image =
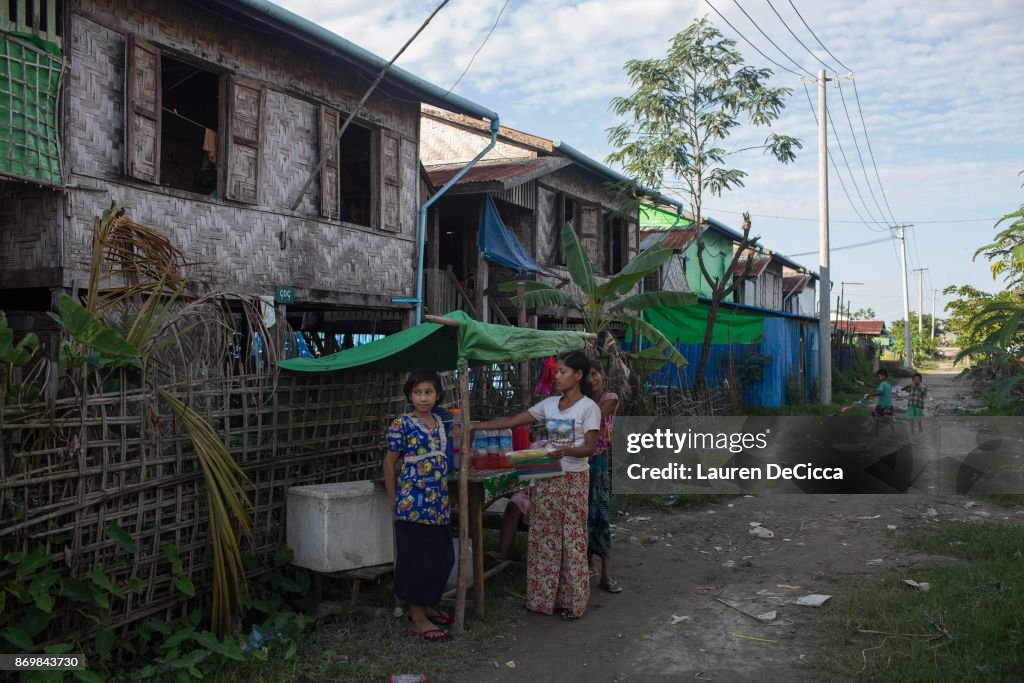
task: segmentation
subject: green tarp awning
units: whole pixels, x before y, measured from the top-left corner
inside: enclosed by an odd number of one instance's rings
[[[660,331],[673,344],[703,344],[709,308],[705,302],[689,306],[650,309],[644,312],[644,319]],[[767,316],[757,312],[720,307],[715,322],[712,339],[712,344],[722,344],[735,343],[743,344],[760,342],[764,333],[764,321]]]
[[[545,331],[477,322],[460,310],[442,316],[460,322],[459,328],[433,323],[425,323],[364,345],[319,358],[295,358],[279,362],[282,369],[309,372],[324,372],[357,368],[380,371],[405,372],[422,369],[439,371],[455,369],[459,363],[459,351],[472,364],[522,361],[532,358],[554,355],[584,347],[588,338],[585,333],[569,331]]]

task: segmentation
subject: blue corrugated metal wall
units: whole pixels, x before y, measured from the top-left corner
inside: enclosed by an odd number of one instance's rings
[[[747,383],[743,388],[742,398],[749,406],[780,407],[786,405],[786,387],[790,373],[799,381],[801,347],[800,343],[801,329],[804,335],[805,401],[812,401],[818,373],[818,334],[817,323],[790,317],[769,317],[764,320],[764,337],[759,344],[713,345],[706,374],[710,382],[717,384],[728,377],[730,362],[738,366],[753,353],[768,356],[761,381]],[[676,347],[689,362],[688,366],[678,370],[668,363],[657,374],[655,382],[671,386],[692,386],[701,351],[702,344],[681,344]]]

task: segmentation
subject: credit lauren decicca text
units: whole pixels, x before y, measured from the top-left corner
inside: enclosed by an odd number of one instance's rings
[[[809,480],[842,480],[844,476],[842,467],[817,467],[803,462],[788,468],[772,462],[759,467],[715,466],[698,463],[691,464],[673,463],[653,467],[631,462],[626,469],[627,478],[635,480],[697,480],[702,481]],[[673,451],[677,455],[685,451],[710,450],[735,454],[751,449],[766,449],[769,430],[759,433],[728,433],[696,432],[692,430],[677,432],[670,429],[657,429],[651,432],[626,434],[627,454],[636,455],[646,449],[662,451]]]

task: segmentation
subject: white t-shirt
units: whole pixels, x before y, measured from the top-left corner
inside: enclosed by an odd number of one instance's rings
[[[560,396],[552,396],[529,408],[530,413],[536,420],[545,422],[548,433],[547,449],[552,450],[563,447],[580,446],[584,444],[586,432],[599,430],[601,414],[598,405],[588,397],[584,396],[566,410],[559,410]],[[567,457],[561,459],[562,472],[580,472],[589,470],[589,458]]]

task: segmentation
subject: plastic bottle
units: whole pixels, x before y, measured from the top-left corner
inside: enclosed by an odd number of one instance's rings
[[[501,430],[488,430],[487,453],[489,455],[495,456],[500,454],[500,434]]]
[[[511,429],[503,429],[499,431],[499,455],[505,455],[513,450],[513,434]]]
[[[488,430],[475,430],[473,433],[473,455],[480,456],[484,456],[488,454],[489,438],[489,434]]]

